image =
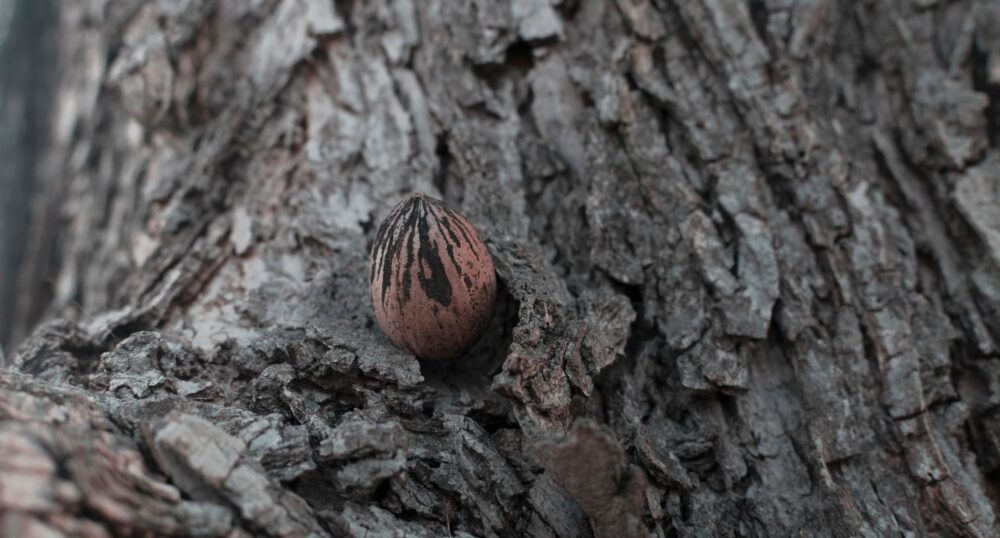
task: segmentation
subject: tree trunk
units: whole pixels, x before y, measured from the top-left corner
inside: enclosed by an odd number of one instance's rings
[[[56,9],[53,0],[0,0],[0,344],[11,340],[11,331],[15,330],[12,315],[17,295],[17,278],[22,258],[32,258],[24,265],[48,263],[46,248],[30,248],[24,239],[30,220],[32,195],[39,166],[39,157],[44,149],[47,119],[53,81],[54,35]],[[16,330],[22,333],[27,329],[27,323],[39,313],[19,317]],[[45,298],[35,295],[30,302],[34,308],[45,307]],[[57,203],[59,198],[38,197],[40,202]],[[49,266],[42,265],[34,267],[40,274],[51,270]],[[3,346],[0,345],[0,366],[3,365]],[[45,289],[36,289],[37,293],[45,293]],[[37,247],[41,244],[36,241],[31,244]]]
[[[0,534],[265,536],[996,536],[1000,448],[1000,3],[988,0],[922,1],[415,0],[79,0],[60,3],[57,78],[28,249],[50,248],[58,257],[57,275],[22,262],[17,313],[22,326],[48,312],[0,376]],[[469,217],[491,248],[502,287],[489,333],[466,357],[446,364],[421,362],[392,346],[375,324],[367,289],[367,254],[380,218],[411,190],[438,196]]]

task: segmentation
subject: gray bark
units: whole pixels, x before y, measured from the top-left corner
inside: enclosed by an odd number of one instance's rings
[[[47,308],[46,321],[24,340],[0,381],[0,535],[396,536],[996,536],[1000,445],[1000,2],[889,1],[449,0],[77,0],[60,4],[58,70],[32,240],[57,238],[58,274],[22,266],[20,320]],[[467,357],[448,364],[424,364],[392,346],[375,325],[367,291],[367,249],[380,216],[413,189],[441,197],[471,218],[491,248],[503,288],[491,329]]]
[[[38,173],[38,161],[45,144],[50,95],[54,81],[53,61],[55,56],[54,36],[56,8],[51,0],[0,0],[0,343],[10,341],[14,327],[12,314],[15,307],[18,273],[26,251],[40,273],[51,272],[45,248],[30,248],[24,240],[30,220],[32,195]],[[19,318],[18,329],[23,332],[26,320],[38,317],[38,312]],[[35,295],[33,302],[35,308],[43,307],[46,299]],[[0,365],[3,365],[3,350],[0,344]],[[35,293],[46,293],[42,288]]]

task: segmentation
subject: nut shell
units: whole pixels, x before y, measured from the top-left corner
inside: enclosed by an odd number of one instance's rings
[[[455,358],[473,346],[487,328],[493,313],[496,295],[496,274],[488,249],[470,222],[440,201],[416,192],[398,205],[381,222],[377,232],[370,259],[370,291],[376,317],[382,329],[395,344],[423,359],[436,360]]]

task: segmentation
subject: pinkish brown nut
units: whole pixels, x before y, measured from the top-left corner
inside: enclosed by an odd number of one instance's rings
[[[381,223],[377,232],[370,259],[370,290],[376,317],[382,329],[395,344],[421,358],[434,360],[455,358],[473,346],[486,329],[492,316],[496,294],[496,275],[489,252],[476,230],[466,218],[444,205],[441,201],[416,193],[397,205]]]

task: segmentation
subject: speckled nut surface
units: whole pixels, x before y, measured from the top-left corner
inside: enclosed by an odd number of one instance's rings
[[[382,222],[377,232],[370,259],[370,290],[376,317],[382,329],[395,344],[424,359],[435,360],[455,358],[472,347],[486,329],[492,316],[496,295],[496,275],[488,249],[473,226],[467,219],[438,200],[416,192],[397,205]]]

